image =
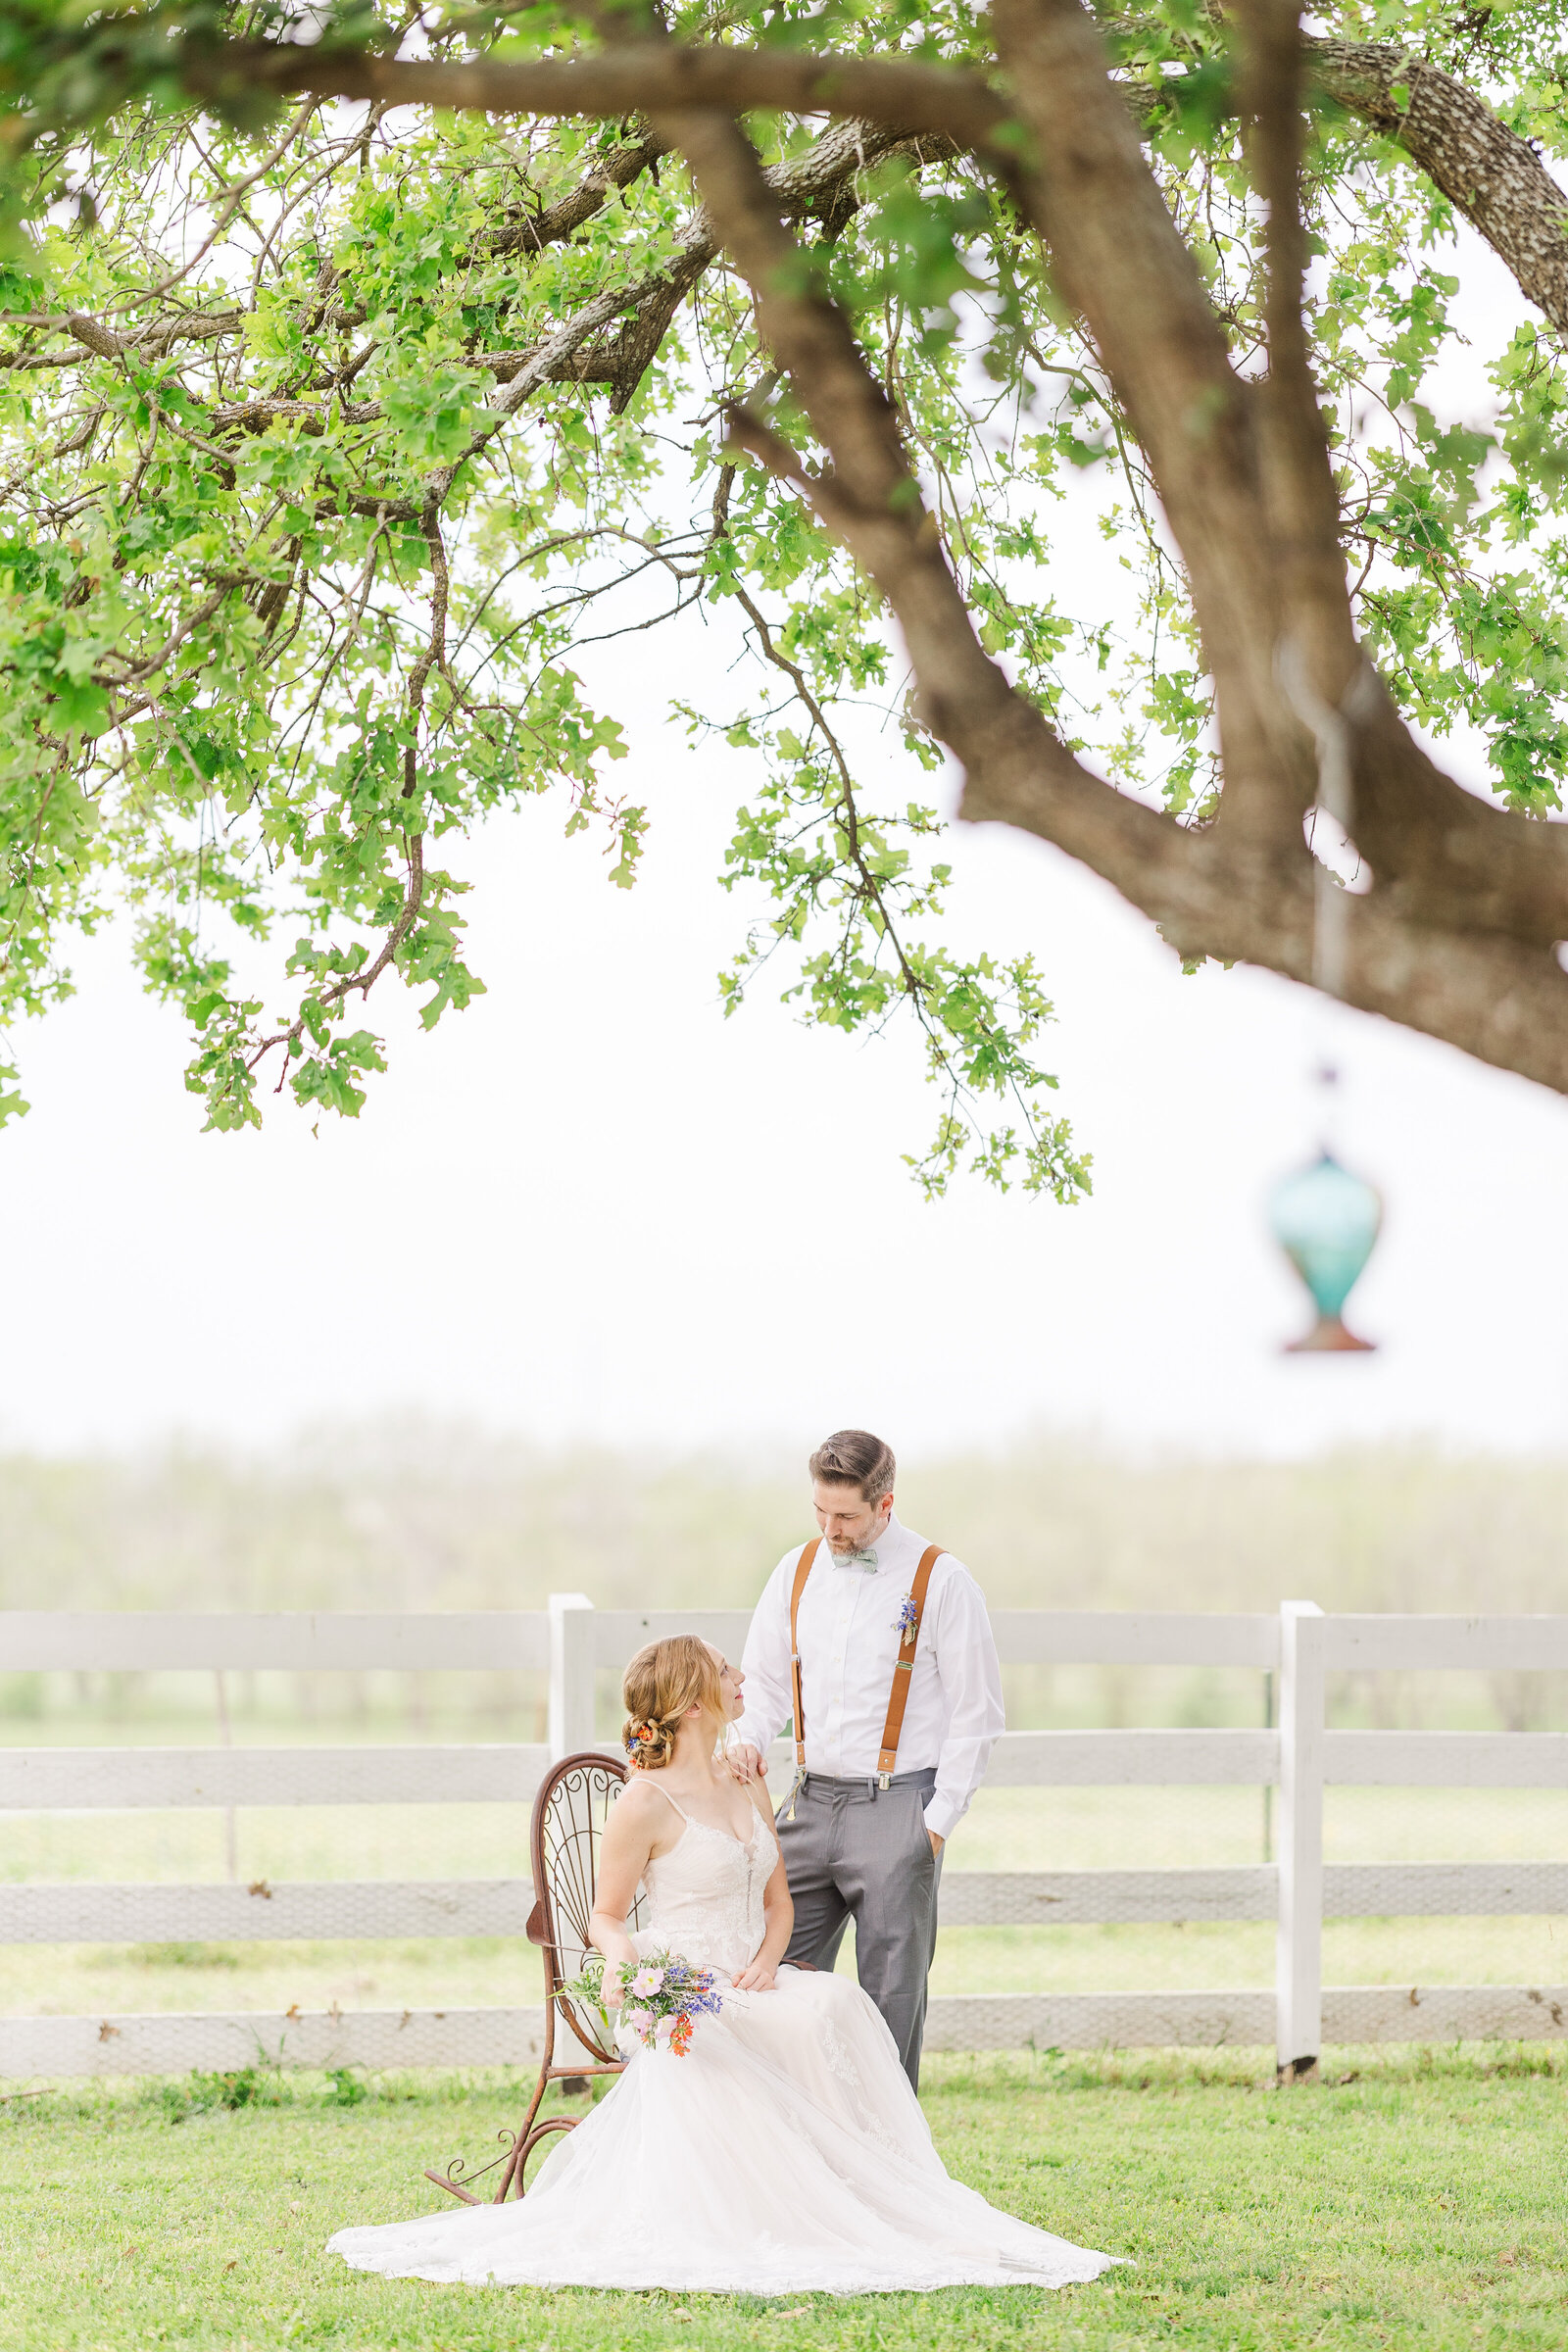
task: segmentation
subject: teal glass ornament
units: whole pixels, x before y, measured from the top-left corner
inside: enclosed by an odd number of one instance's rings
[[[1325,1148],[1316,1162],[1280,1182],[1270,1200],[1270,1221],[1275,1238],[1302,1280],[1316,1307],[1317,1321],[1310,1332],[1288,1345],[1285,1351],[1371,1351],[1376,1345],[1354,1336],[1343,1321],[1343,1309],[1373,1250],[1382,1222],[1382,1200],[1374,1188],[1343,1167]]]

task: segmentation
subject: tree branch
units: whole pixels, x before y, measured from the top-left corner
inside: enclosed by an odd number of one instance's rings
[[[1489,1063],[1568,1094],[1568,980],[1547,949],[1525,947],[1505,938],[1409,921],[1382,889],[1367,896],[1350,896],[1344,910],[1345,950],[1340,1001],[1447,1042]],[[1062,834],[1054,798],[1022,764],[997,764],[967,786],[962,808],[966,817],[1005,821],[1079,856],[1154,922],[1167,942],[1186,958],[1248,962],[1308,986],[1314,983],[1314,880],[1309,861],[1293,874],[1217,832],[1185,836],[1185,858],[1149,858],[1134,829],[1105,825],[1091,856]]]
[[[1324,92],[1398,144],[1497,252],[1524,292],[1561,332],[1568,336],[1568,199],[1527,141],[1503,123],[1485,98],[1413,54],[1395,46],[1309,38],[1305,44],[1313,79]]]
[[[1416,53],[1396,46],[1305,35],[1301,38],[1310,81],[1318,91],[1397,144],[1490,243],[1527,295],[1561,332],[1568,335],[1568,196],[1549,173],[1530,142],[1503,122],[1482,94],[1446,74]],[[1132,16],[1107,23],[1104,30],[1127,36],[1157,32],[1162,45],[1170,37],[1168,24]],[[1139,115],[1147,122],[1152,110],[1140,100]]]
[[[1277,598],[1271,663],[1277,684],[1271,729],[1277,749],[1272,768],[1228,778],[1217,823],[1225,830],[1270,842],[1293,862],[1302,851],[1301,821],[1305,808],[1323,790],[1304,760],[1303,720],[1294,694],[1277,692],[1287,667],[1324,704],[1336,710],[1364,664],[1354,637],[1340,532],[1340,506],[1311,360],[1303,298],[1308,247],[1299,195],[1305,131],[1302,111],[1303,61],[1297,0],[1238,0],[1237,19],[1242,34],[1242,102],[1251,181],[1264,207],[1264,322],[1268,368],[1257,394],[1256,418],[1263,508]],[[1335,808],[1334,815],[1348,826],[1348,808]]]
[[[903,130],[940,132],[1005,165],[1016,151],[1016,128],[1009,104],[976,75],[903,60],[812,56],[783,51],[641,41],[601,54],[524,64],[402,61],[303,45],[231,43],[205,53],[187,46],[179,67],[184,85],[197,99],[231,98],[256,88],[308,91],[316,96],[546,116],[627,117],[694,107],[736,113],[761,108],[860,119]]]
[[[1033,164],[1018,173],[1018,192],[1045,245],[1061,293],[1082,317],[1143,447],[1185,564],[1206,667],[1213,679],[1225,762],[1227,820],[1290,861],[1302,852],[1298,818],[1312,797],[1311,765],[1301,729],[1282,711],[1274,676],[1274,650],[1280,635],[1279,578],[1271,559],[1256,434],[1255,395],[1232,368],[1224,334],[1148,162],[1124,92],[1113,82],[1101,30],[1080,0],[996,0],[993,17],[1000,58],[1012,76],[1021,112],[1035,134]]]
[[[734,114],[760,107],[851,117],[910,131],[942,132],[1009,173],[1019,155],[1014,108],[976,74],[902,61],[641,42],[599,56],[517,64],[402,61],[299,44],[225,43],[204,53],[187,46],[178,69],[194,98],[233,97],[258,86],[393,105],[422,103],[507,114],[628,116],[662,106],[710,106]],[[1329,96],[1399,143],[1500,254],[1526,294],[1568,334],[1568,200],[1525,141],[1503,124],[1483,97],[1397,46],[1307,38],[1314,80]],[[636,147],[619,151],[629,180],[645,160]],[[584,220],[597,208],[590,183],[563,204],[585,203]],[[603,168],[621,185],[619,159]],[[528,241],[525,222],[514,232],[521,247]]]
[[[1340,502],[1331,466],[1302,302],[1309,248],[1299,201],[1305,127],[1302,113],[1303,59],[1297,0],[1239,0],[1238,17],[1245,35],[1245,109],[1250,119],[1250,176],[1266,210],[1264,313],[1269,370],[1258,402],[1265,497],[1274,558],[1281,568],[1282,619],[1309,662],[1317,689],[1337,705],[1360,663],[1351,623],[1340,528]]]
[[[1154,920],[1181,954],[1249,960],[1311,984],[1314,871],[1302,846],[1289,864],[1246,840],[1192,834],[1090,775],[982,652],[900,446],[893,416],[835,307],[808,287],[805,257],[781,225],[752,151],[730,122],[689,116],[666,126],[686,154],[730,254],[753,288],[761,334],[785,368],[833,464],[829,475],[809,476],[795,452],[743,410],[731,415],[732,439],[805,494],[886,597],[904,629],[926,719],[965,765],[964,816],[1003,819],[1042,835],[1097,870]],[[1396,903],[1357,899],[1349,911],[1344,1000],[1459,1043],[1483,1057],[1568,1091],[1568,982],[1547,952],[1413,925]],[[1540,841],[1544,831],[1478,808],[1481,814]]]
[[[1189,856],[1191,840],[1164,817],[1112,792],[1078,763],[1036,708],[1016,693],[980,645],[903,450],[892,409],[867,368],[842,313],[810,284],[808,259],[785,230],[753,151],[734,125],[714,116],[668,118],[668,135],[687,153],[706,206],[720,226],[726,249],[753,289],[760,334],[786,371],[833,464],[830,474],[808,475],[796,452],[743,409],[730,413],[731,440],[804,494],[878,588],[900,622],[913,665],[923,718],[964,762],[969,792],[1004,791],[1004,778],[1027,777],[1034,807],[1048,812],[1053,838],[1102,872],[1107,859],[1146,878]]]

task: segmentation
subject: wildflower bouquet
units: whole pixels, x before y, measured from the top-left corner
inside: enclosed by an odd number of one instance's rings
[[[579,1977],[560,1986],[561,1996],[579,1999],[593,2007],[609,2027],[611,2008],[620,2011],[614,2033],[617,2045],[627,2057],[639,2046],[687,2054],[698,2018],[719,2014],[722,1996],[711,1973],[668,1952],[651,1954],[638,1962],[609,1969],[600,1954],[590,1954]]]

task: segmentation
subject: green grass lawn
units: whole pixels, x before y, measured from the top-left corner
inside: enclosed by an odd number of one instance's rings
[[[498,2077],[263,2082],[261,2101],[230,2110],[179,2083],[56,2090],[0,2104],[0,2346],[25,2352],[117,2352],[133,2345],[356,2347],[368,2352],[667,2352],[667,2347],[1073,2347],[1075,2352],[1395,2347],[1561,2352],[1568,2336],[1568,2056],[1533,2049],[1504,2053],[1338,2053],[1328,2082],[1276,2092],[1257,2054],[1064,2059],[1053,2054],[933,2061],[924,2101],[949,2168],[1002,2205],[1076,2239],[1132,2256],[1134,2266],[1055,2296],[1025,2288],[765,2304],[746,2299],[440,2287],[352,2275],[320,2249],[335,2226],[424,2212],[440,2201],[419,2170],[462,2149],[476,2157],[519,2109],[518,2086]]]

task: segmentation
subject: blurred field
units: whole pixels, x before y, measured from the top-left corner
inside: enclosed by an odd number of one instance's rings
[[[0,1606],[380,1608],[539,1606],[550,1590],[582,1589],[601,1605],[747,1605],[780,1550],[806,1533],[804,1463],[775,1455],[652,1459],[607,1451],[545,1452],[464,1426],[394,1422],[318,1430],[261,1461],[179,1447],[138,1460],[0,1455]],[[1043,1436],[995,1453],[904,1463],[900,1513],[963,1555],[999,1606],[1273,1608],[1282,1596],[1307,1596],[1337,1608],[1542,1610],[1568,1607],[1568,1458],[1462,1458],[1417,1447],[1377,1446],[1278,1463],[1118,1458],[1080,1442]]]
[[[584,1590],[599,1605],[748,1605],[778,1553],[805,1529],[803,1478],[791,1462],[647,1462],[608,1453],[546,1456],[467,1430],[395,1426],[322,1433],[265,1465],[181,1450],[142,1463],[0,1457],[0,1603],[7,1607],[404,1608],[540,1606],[551,1590]],[[910,1466],[900,1487],[903,1516],[964,1555],[997,1606],[1273,1608],[1283,1595],[1364,1609],[1568,1610],[1568,1458],[1512,1462],[1376,1448],[1294,1464],[1128,1462],[1044,1440],[996,1456]],[[36,2012],[517,2004],[539,1997],[533,1952],[484,1941],[44,1949],[0,1946],[0,2011]],[[983,1790],[949,1854],[952,1869],[1146,1867],[1264,1860],[1269,1829],[1261,1790],[1220,1789]],[[542,1678],[502,1676],[229,1676],[223,1697],[240,1744],[542,1739]],[[947,1991],[1261,1986],[1272,1980],[1271,1927],[950,1930],[940,1945],[933,1988]],[[526,1821],[511,1806],[246,1811],[234,1821],[234,1870],[241,1879],[525,1876]],[[1332,1790],[1326,1799],[1329,1860],[1561,1859],[1568,1854],[1568,1791]],[[1557,1920],[1332,1922],[1326,1930],[1325,1976],[1330,1983],[1568,1983],[1568,1926]],[[220,1737],[214,1677],[6,1676],[0,1659],[0,1742],[204,1744]],[[11,1817],[0,1832],[0,1880],[216,1879],[228,1871],[222,1816],[186,1813]],[[1009,1669],[1007,1699],[1013,1726],[1260,1723],[1268,1702],[1261,1675],[1169,1670]],[[1343,1726],[1568,1729],[1568,1677],[1337,1677],[1330,1719]],[[599,1690],[602,1736],[617,1728],[614,1677]]]
[[[178,1446],[138,1460],[0,1455],[0,1607],[383,1610],[541,1606],[552,1590],[582,1590],[600,1606],[749,1606],[778,1554],[807,1531],[804,1464],[764,1452],[675,1460],[582,1449],[549,1453],[462,1425],[383,1422],[316,1431],[261,1460]],[[1568,1455],[1504,1460],[1385,1446],[1280,1463],[1124,1459],[1045,1435],[996,1452],[906,1464],[899,1487],[903,1517],[962,1555],[996,1606],[1271,1610],[1286,1596],[1348,1610],[1568,1610]],[[237,1725],[292,1724],[298,1736],[336,1737],[344,1724],[377,1737],[542,1738],[543,1691],[533,1677],[236,1677],[227,1696]],[[1243,1674],[1009,1669],[1009,1715],[1016,1724],[1260,1721],[1260,1678]],[[1517,1728],[1568,1727],[1568,1677],[1340,1677],[1330,1698],[1335,1722]],[[142,1724],[177,1711],[212,1725],[215,1694],[185,1678],[7,1676],[0,1658],[0,1737],[136,1737]],[[601,1693],[608,1724],[615,1695],[609,1676]]]

